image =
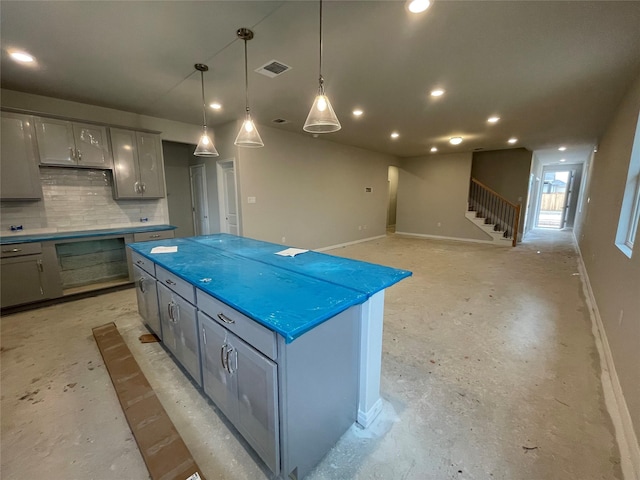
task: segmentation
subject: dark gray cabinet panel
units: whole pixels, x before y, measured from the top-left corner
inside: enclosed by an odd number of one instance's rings
[[[2,112],[1,133],[0,169],[2,173],[0,177],[0,200],[38,200],[42,198],[42,192],[37,164],[37,152],[33,122],[33,117],[7,112]]]
[[[161,325],[158,308],[158,298],[155,278],[139,267],[134,266],[134,280],[136,288],[136,292],[138,308],[139,313],[149,327],[158,337],[162,338],[162,334]]]
[[[196,309],[193,305],[165,286],[157,283],[158,290],[159,308],[163,338],[163,342],[198,384],[202,384],[201,378]]]

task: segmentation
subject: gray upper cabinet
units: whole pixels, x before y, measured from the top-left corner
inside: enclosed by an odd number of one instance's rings
[[[38,200],[42,198],[42,192],[37,164],[37,149],[33,124],[33,117],[25,115],[6,112],[2,112],[1,121],[1,142],[0,169],[2,173],[0,177],[0,200]]]
[[[160,136],[156,134],[114,128],[110,128],[111,142],[114,155],[114,199],[162,198],[165,196],[162,150]]]
[[[80,123],[50,118],[44,118],[40,117],[35,120],[36,133],[41,165],[52,165],[109,169],[113,166],[108,144],[107,131],[105,126]]]

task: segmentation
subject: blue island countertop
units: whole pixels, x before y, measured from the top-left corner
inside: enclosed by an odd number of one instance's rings
[[[0,237],[0,244],[4,245],[8,244],[27,243],[73,239],[79,239],[83,238],[140,233],[168,230],[173,230],[178,228],[172,225],[147,225],[143,226],[129,227],[107,229],[57,232],[38,234],[25,234],[5,236]]]
[[[225,234],[142,242],[130,244],[130,248],[193,285],[283,336],[288,343],[323,322],[354,305],[364,303],[369,297],[411,275],[411,272],[311,251],[292,257],[285,257],[274,254],[288,247],[281,245]],[[174,253],[150,253],[156,246],[178,246],[178,251]]]

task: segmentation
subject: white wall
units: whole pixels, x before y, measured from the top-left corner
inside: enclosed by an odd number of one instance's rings
[[[266,146],[257,149],[235,148],[242,220],[243,236],[307,248],[318,248],[350,242],[385,234],[388,197],[388,166],[397,163],[396,157],[338,144],[304,134],[286,132],[259,124],[258,129]],[[221,159],[229,155],[229,143],[233,144],[239,123],[220,141]],[[249,204],[246,197],[256,197],[256,203]],[[372,193],[366,193],[364,187],[372,187]]]
[[[628,258],[614,244],[629,165],[640,104],[640,76],[622,102],[601,140],[598,151],[593,157],[589,167],[588,182],[576,223],[575,232],[615,364],[615,368],[634,427],[636,437],[640,438],[640,239],[637,238],[632,258]]]
[[[456,238],[470,240],[490,240],[489,236],[465,217],[466,212],[472,161],[472,153],[464,153],[446,154],[402,159],[399,172],[396,226],[396,232],[401,233]]]

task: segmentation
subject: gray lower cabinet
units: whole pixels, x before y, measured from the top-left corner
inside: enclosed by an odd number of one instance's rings
[[[280,465],[279,440],[278,403],[277,389],[278,381],[276,364],[202,312],[198,312],[198,319],[200,330],[203,389],[259,455],[272,472],[278,474]]]
[[[161,324],[158,307],[158,296],[155,278],[138,266],[134,266],[134,280],[136,291],[138,309],[139,313],[149,327],[156,335],[162,339],[162,333]]]
[[[0,303],[2,308],[26,304],[37,301],[61,296],[61,287],[57,281],[55,265],[55,253],[52,248],[43,247],[41,243],[25,243],[21,244],[2,245],[0,265]]]
[[[196,307],[162,283],[158,282],[158,302],[163,342],[180,363],[198,384],[202,385],[201,377],[197,326]]]

